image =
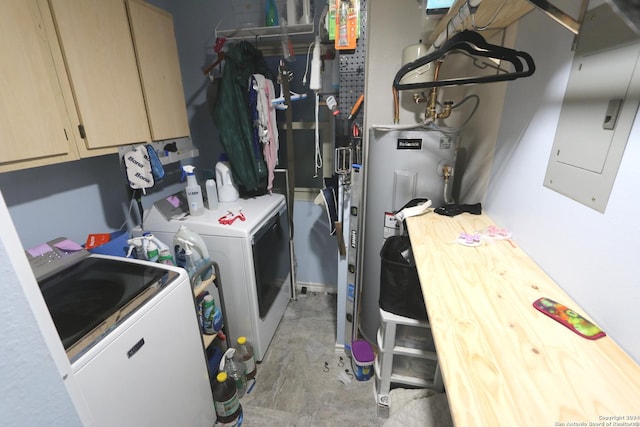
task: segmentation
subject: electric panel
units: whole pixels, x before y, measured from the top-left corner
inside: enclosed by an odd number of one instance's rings
[[[608,4],[604,4],[587,12],[581,29],[575,54],[544,182],[545,186],[596,210],[604,212],[640,101],[640,38],[613,12]]]

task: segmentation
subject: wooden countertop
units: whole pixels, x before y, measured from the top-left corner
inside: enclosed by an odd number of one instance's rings
[[[482,426],[530,426],[605,425],[609,422],[627,422],[631,424],[607,424],[612,425],[640,425],[640,366],[608,336],[595,340],[584,339],[532,307],[533,301],[544,296],[563,304],[589,318],[587,314],[545,273],[517,246],[517,239],[488,242],[478,247],[469,247],[454,243],[461,232],[474,233],[494,224],[488,216],[464,213],[455,217],[447,217],[429,213],[422,216],[409,218],[407,224],[447,394],[454,422],[457,427]],[[606,298],[606,284],[602,283],[602,297]]]

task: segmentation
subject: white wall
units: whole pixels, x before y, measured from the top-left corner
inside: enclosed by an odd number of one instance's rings
[[[480,186],[462,188],[463,203],[484,202],[484,209],[496,223],[511,230],[517,243],[617,342],[636,360],[640,362],[640,341],[636,338],[640,324],[635,315],[640,304],[640,283],[634,268],[640,253],[636,242],[640,240],[639,200],[640,172],[634,163],[640,153],[640,120],[636,119],[606,212],[602,215],[544,187],[543,181],[569,73],[573,34],[538,11],[533,11],[522,19],[515,28],[510,28],[506,38],[507,45],[512,45],[513,30],[517,30],[516,49],[526,51],[533,56],[537,69],[533,76],[504,84],[487,84],[469,88],[468,94],[481,88],[482,113],[465,130],[465,143],[474,137],[472,149],[489,144],[499,118],[495,152],[483,150],[481,163],[492,166],[488,185],[484,177]],[[369,0],[369,25],[375,29],[369,36],[367,79],[365,110],[367,125],[392,122],[391,82],[401,63],[401,48],[415,42],[418,35],[414,1],[386,2],[382,0]],[[416,118],[410,111],[401,110],[400,123],[409,123]],[[506,96],[504,108],[495,100],[501,98],[506,86]],[[473,169],[465,176],[475,176],[480,169]],[[376,322],[364,314],[362,321]],[[558,7],[568,10],[566,2]]]
[[[78,426],[82,425],[56,366],[23,289],[21,282],[24,278],[24,268],[20,272],[12,260],[17,256],[22,256],[24,267],[29,268],[18,241],[17,235],[9,217],[8,211],[0,192],[0,219],[3,225],[0,229],[0,290],[2,297],[0,312],[0,375],[2,382],[0,388],[0,423],[3,427],[58,426]]]
[[[606,211],[601,214],[542,186],[573,56],[570,48],[573,37],[569,32],[538,13],[531,13],[519,22],[516,48],[530,53],[536,61],[537,69],[534,76],[510,84],[502,117],[493,169],[485,206],[486,211],[496,223],[512,231],[516,242],[619,344],[636,360],[640,362],[639,320],[637,315],[640,304],[640,282],[636,269],[640,253],[638,246],[640,239],[640,201],[637,196],[640,185],[640,169],[636,166],[640,155],[640,118],[636,118]]]
[[[338,249],[335,235],[331,237],[326,211],[323,207],[317,205],[310,201],[296,201],[294,211],[294,248],[297,266],[296,273],[296,280],[299,285],[309,285],[318,286],[329,292],[336,292],[337,282],[337,253]]]

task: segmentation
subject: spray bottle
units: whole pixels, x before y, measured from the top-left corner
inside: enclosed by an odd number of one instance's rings
[[[144,240],[141,236],[126,240],[129,247],[126,257],[131,258],[135,249],[137,259],[144,259],[143,242]]]
[[[187,165],[183,166],[184,175],[186,173],[187,180],[186,193],[190,214],[193,216],[203,215],[204,211],[204,206],[202,192],[200,185],[198,184],[194,173],[195,167],[191,165]]]
[[[142,235],[144,239],[149,242],[148,246],[149,248],[146,253],[146,258],[149,260],[156,261],[162,264],[171,265],[175,265],[171,252],[169,247],[157,238],[150,232],[146,232]],[[153,245],[157,251],[157,256],[155,260],[150,259],[153,255],[153,249]]]
[[[228,348],[224,354],[219,365],[219,370],[222,372],[226,372],[229,377],[234,379],[239,399],[245,394],[247,384],[246,373],[246,366],[236,353],[236,348]]]
[[[184,257],[185,263],[183,267],[187,272],[191,281],[192,287],[194,288],[200,285],[203,279],[199,276],[195,277],[198,268],[197,266],[201,256],[196,252],[192,251],[193,244],[189,241],[181,238],[178,238],[179,241],[184,248]]]
[[[154,262],[158,261],[159,257],[159,250],[157,245],[151,240],[147,238],[143,237],[143,241],[142,243],[144,258],[149,261]]]

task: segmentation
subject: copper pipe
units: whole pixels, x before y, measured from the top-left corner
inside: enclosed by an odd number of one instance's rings
[[[449,101],[444,103],[444,107],[442,112],[437,114],[435,118],[441,119],[448,118],[450,115],[452,111],[453,102]]]
[[[393,123],[398,125],[399,121],[399,95],[398,90],[394,87],[392,87],[394,102],[394,116]]]
[[[427,119],[435,120],[437,117],[436,105],[437,103],[437,87],[433,87],[430,91],[429,98],[429,103],[425,115]],[[434,81],[437,81],[439,77],[439,71],[443,61],[436,61],[434,73]]]

